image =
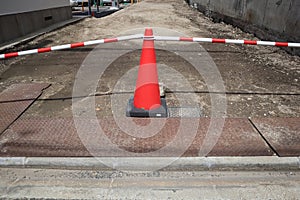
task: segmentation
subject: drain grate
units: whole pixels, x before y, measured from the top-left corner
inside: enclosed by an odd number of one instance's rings
[[[169,113],[169,117],[174,118],[178,117],[185,118],[195,118],[202,117],[202,113],[200,109],[201,108],[195,107],[169,107],[168,109]]]

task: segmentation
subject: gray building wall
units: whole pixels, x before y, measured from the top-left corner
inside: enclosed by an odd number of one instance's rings
[[[196,6],[201,11],[211,16],[232,24],[236,25],[246,31],[251,32],[263,39],[273,39],[285,41],[296,42],[300,42],[300,0],[189,0],[189,3]]]
[[[69,0],[9,0],[2,3],[0,7],[0,45],[19,37],[24,36],[38,30],[59,22],[67,20],[72,18],[72,11],[69,5]]]

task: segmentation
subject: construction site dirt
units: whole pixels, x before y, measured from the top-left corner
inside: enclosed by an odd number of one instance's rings
[[[248,140],[258,144],[256,135],[259,137],[262,145],[253,153],[252,149],[239,152],[235,150],[227,151],[229,156],[242,155],[280,155],[280,150],[265,140],[267,134],[275,134],[283,138],[283,132],[289,132],[293,137],[289,144],[293,143],[293,148],[285,151],[284,155],[300,156],[300,138],[299,134],[300,128],[300,58],[289,54],[279,47],[255,46],[246,45],[172,42],[163,42],[155,41],[159,81],[165,88],[165,96],[168,107],[198,107],[202,118],[225,117],[228,121],[224,124],[227,129],[226,134],[233,132],[237,133],[232,140],[240,140],[241,148],[245,147]],[[105,126],[111,123],[115,116],[125,117],[125,111],[129,98],[133,96],[141,52],[142,40],[135,41],[104,44],[13,58],[0,61],[0,92],[4,92],[13,84],[42,83],[52,84],[44,90],[40,96],[14,120],[7,124],[6,130],[1,133],[0,138],[2,149],[0,155],[5,156],[58,156],[91,156],[85,152],[73,155],[69,152],[57,153],[37,153],[30,150],[22,151],[22,142],[18,143],[14,137],[8,137],[11,130],[21,130],[21,122],[27,122],[33,127],[35,119],[41,119],[45,123],[55,119],[72,119],[74,115],[73,103],[93,96],[95,100],[95,110],[98,119],[106,121]],[[225,23],[215,23],[181,0],[161,1],[146,0],[123,9],[109,16],[102,18],[87,18],[79,22],[45,34],[36,38],[29,42],[6,50],[8,52],[58,45],[133,34],[143,34],[145,27],[153,27],[154,35],[259,40],[252,35]],[[98,77],[95,91],[83,91],[81,96],[75,95],[75,82],[81,79],[79,71],[90,65],[105,69]],[[139,143],[131,138],[115,139],[112,132],[110,138],[116,143],[120,140],[124,140],[121,146],[129,151],[144,152],[149,150],[140,149],[147,146],[141,145],[132,150],[129,146]],[[264,118],[271,118],[272,123],[288,118],[286,125],[278,126],[287,128],[280,132],[271,131],[272,127],[261,125]],[[194,141],[194,148],[185,153],[190,156],[198,156],[194,151],[199,150],[202,138],[198,142]],[[243,140],[243,133],[253,133],[257,134],[252,138]],[[225,154],[216,146],[217,151],[212,151],[211,155],[220,156]],[[151,122],[146,120],[134,123],[144,126]],[[222,87],[207,85],[217,81]],[[207,76],[215,71],[221,76]],[[162,148],[163,143],[150,150]],[[43,132],[45,136],[49,137],[50,132]],[[228,145],[225,140],[220,147]],[[17,146],[19,150],[15,152],[12,148]],[[171,119],[166,123],[169,124],[176,120]],[[109,130],[115,130],[116,123]],[[193,60],[200,65],[195,67]],[[184,59],[185,54],[190,60]],[[72,141],[67,147],[72,147]],[[28,139],[33,140],[29,134]],[[217,100],[213,100],[216,95]]]

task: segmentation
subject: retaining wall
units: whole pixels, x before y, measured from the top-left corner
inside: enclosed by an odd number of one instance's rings
[[[294,42],[300,42],[300,0],[188,0],[189,3],[200,11],[213,18],[218,21],[220,20],[237,26],[245,31],[255,34],[258,38],[269,40],[274,40]],[[290,50],[289,52],[300,55],[300,50],[295,48]]]
[[[68,0],[12,0],[1,3],[3,4],[0,7],[0,45],[15,39],[26,35],[34,32],[38,30],[59,22],[67,20],[72,18],[72,11]]]

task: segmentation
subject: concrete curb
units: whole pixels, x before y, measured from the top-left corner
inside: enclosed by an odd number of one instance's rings
[[[170,160],[171,164],[163,168],[164,171],[186,170],[200,171],[209,170],[222,170],[226,171],[230,170],[243,171],[253,170],[257,171],[276,170],[300,170],[300,157],[284,157],[267,156],[263,157],[184,157],[176,159],[177,158],[163,157],[104,157],[98,158],[78,157],[74,158],[70,157],[0,157],[0,167],[14,167],[53,168],[88,169],[109,170],[113,169],[105,164],[111,166],[116,166],[112,168],[120,170],[139,171],[148,171],[149,168],[155,168],[161,165],[162,162],[166,162],[166,159]]]

